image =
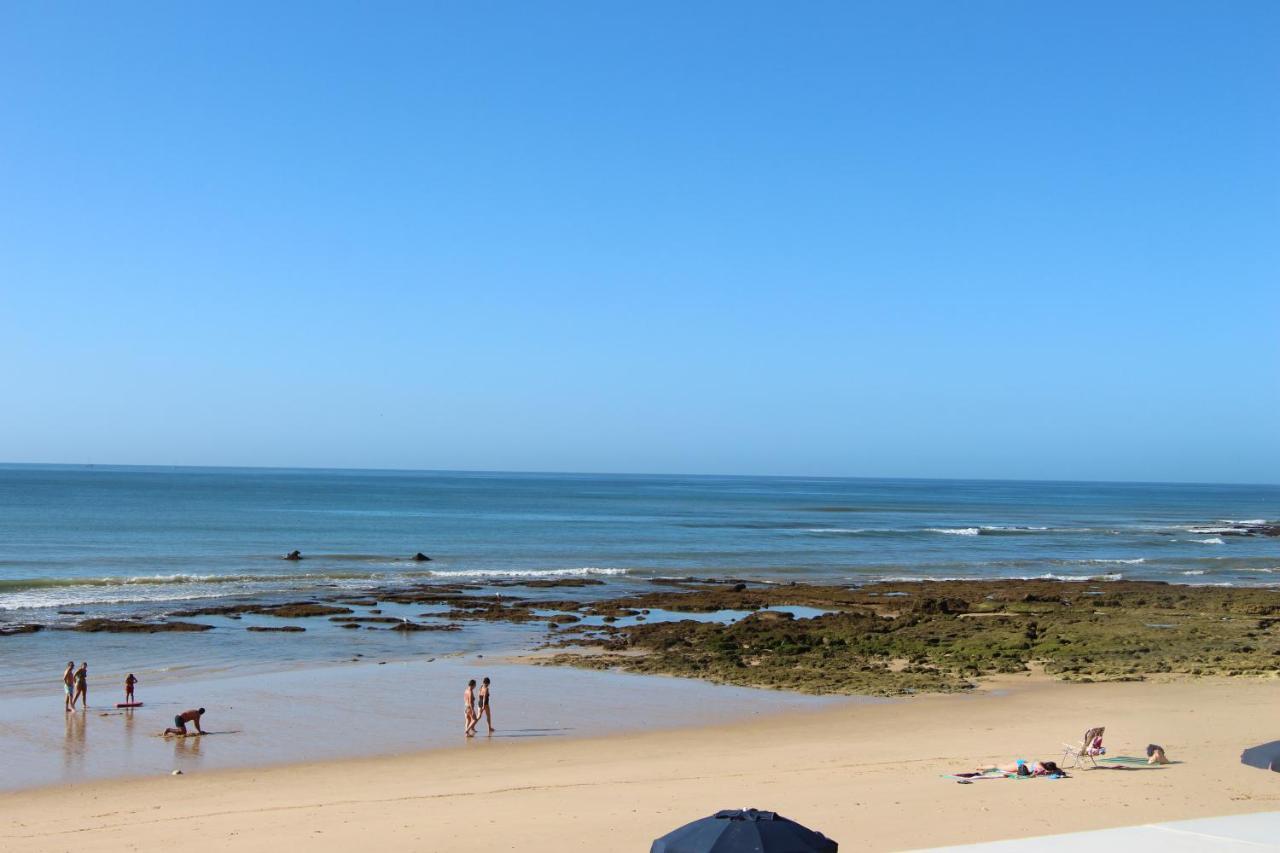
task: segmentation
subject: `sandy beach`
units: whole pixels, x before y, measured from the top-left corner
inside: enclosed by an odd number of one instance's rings
[[[1029,674],[990,680],[975,694],[921,697],[879,704],[842,704],[718,725],[716,706],[689,707],[689,727],[674,730],[536,742],[481,742],[390,757],[147,777],[43,788],[6,794],[0,802],[0,846],[7,850],[219,849],[240,851],[277,850],[281,842],[306,843],[312,850],[348,850],[355,846],[417,850],[638,851],[669,829],[720,808],[750,806],[774,809],[827,833],[849,849],[895,850],[1277,808],[1280,776],[1239,765],[1240,749],[1276,738],[1274,714],[1280,682],[1232,679],[1147,683],[1062,684]],[[1177,764],[1161,768],[1083,771],[1065,780],[1003,780],[961,785],[938,775],[993,761],[1059,757],[1061,741],[1077,738],[1090,725],[1106,725],[1110,755],[1141,755],[1148,742],[1162,743]],[[305,732],[281,731],[280,738],[306,738]]]

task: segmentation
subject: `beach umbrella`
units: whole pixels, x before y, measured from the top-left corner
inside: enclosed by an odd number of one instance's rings
[[[687,824],[654,841],[649,853],[836,853],[839,845],[818,832],[809,829],[774,812],[751,809],[721,810],[714,815]]]
[[[1274,741],[1269,743],[1249,748],[1243,751],[1241,755],[1241,763],[1250,766],[1280,772],[1280,741]]]

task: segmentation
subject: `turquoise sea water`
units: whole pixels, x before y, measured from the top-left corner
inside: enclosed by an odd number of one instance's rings
[[[184,608],[244,599],[285,601],[358,593],[366,597],[407,582],[488,584],[518,578],[590,576],[606,584],[576,590],[507,588],[508,596],[588,599],[651,588],[654,577],[686,576],[855,583],[902,578],[1046,577],[1102,580],[1122,578],[1241,585],[1280,585],[1280,539],[1228,535],[1227,524],[1280,517],[1280,486],[1240,486],[781,478],[0,466],[0,626],[27,623],[64,627],[89,616],[156,616]],[[0,638],[1,684],[43,683],[68,658],[92,656],[99,672],[141,668],[272,668],[283,664],[491,652],[534,647],[546,637],[542,624],[466,623],[460,632],[344,631],[323,619],[303,620],[307,632],[290,635],[247,632],[248,625],[281,624],[270,617],[243,618],[197,617],[217,629],[200,635],[96,635],[53,630]],[[382,605],[383,615],[432,622],[427,606]],[[305,558],[291,563],[280,556],[296,548]],[[419,550],[433,557],[424,564],[408,559]]]
[[[1000,577],[1116,577],[1240,584],[1280,583],[1280,539],[1221,535],[1224,522],[1280,517],[1280,487],[1082,483],[204,469],[0,466],[0,614],[6,619],[43,610],[126,604],[142,610],[171,608],[176,601],[253,593],[304,594],[318,587],[362,588],[411,580],[472,581],[498,577],[591,575],[619,583],[665,575],[723,576],[858,583],[885,578]],[[279,556],[296,548],[306,556],[298,563]],[[407,559],[418,550],[432,556],[430,564]]]

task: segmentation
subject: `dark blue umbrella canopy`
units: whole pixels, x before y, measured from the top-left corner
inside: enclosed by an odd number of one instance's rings
[[[1244,764],[1262,769],[1267,769],[1280,772],[1280,741],[1275,741],[1257,746],[1244,750],[1241,755],[1241,760]]]
[[[837,843],[816,832],[773,812],[751,809],[722,810],[712,816],[689,823],[654,841],[649,853],[837,853]]]

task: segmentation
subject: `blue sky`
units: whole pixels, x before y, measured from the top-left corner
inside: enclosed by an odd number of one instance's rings
[[[277,3],[3,4],[0,21],[0,461],[1280,482],[1280,5],[1273,3]]]

